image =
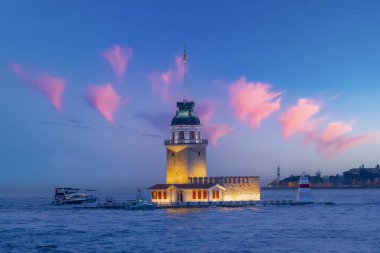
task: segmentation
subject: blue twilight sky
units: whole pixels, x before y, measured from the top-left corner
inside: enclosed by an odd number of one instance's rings
[[[140,1],[2,1],[0,8],[0,187],[48,187],[59,185],[102,187],[124,187],[147,186],[165,181],[165,149],[162,141],[168,137],[169,118],[175,114],[175,100],[180,99],[181,80],[172,80],[168,88],[170,96],[164,99],[160,94],[161,85],[156,91],[151,77],[175,69],[175,57],[182,54],[184,42],[188,52],[188,68],[189,96],[197,102],[211,103],[214,108],[212,123],[227,126],[231,130],[218,140],[216,147],[208,146],[207,161],[209,175],[259,175],[263,184],[275,176],[277,164],[281,166],[283,176],[321,170],[323,174],[335,174],[361,164],[373,166],[380,162],[380,144],[376,140],[380,127],[379,109],[380,61],[380,1]],[[335,147],[347,144],[347,138],[363,138],[348,149],[328,157],[321,151],[317,140],[300,131],[286,138],[282,136],[283,126],[278,119],[301,98],[305,98],[319,105],[319,112],[311,117],[319,122],[313,128],[323,131],[330,122],[344,122],[353,129],[333,141],[340,143],[327,143]],[[254,127],[235,116],[245,105],[236,108],[231,103],[231,85],[245,75],[248,88],[259,82],[269,85],[270,92],[281,92],[281,105]],[[89,87],[103,85],[109,82],[123,102],[114,113],[113,124],[109,123],[86,98]],[[43,74],[64,79],[67,87],[61,95],[61,110],[56,110],[34,80]],[[119,79],[102,53],[116,46],[132,48],[133,56],[129,59],[125,74]],[[13,63],[22,66],[23,73],[15,71]],[[243,97],[250,94],[242,90]],[[253,95],[249,101],[256,101]]]

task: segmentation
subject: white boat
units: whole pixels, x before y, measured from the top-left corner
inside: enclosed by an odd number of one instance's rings
[[[83,193],[81,193],[79,189],[75,188],[55,188],[55,195],[54,200],[52,204],[60,205],[67,204],[75,204],[92,203],[96,202],[97,198],[95,196]]]

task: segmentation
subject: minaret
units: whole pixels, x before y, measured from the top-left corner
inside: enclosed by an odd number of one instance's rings
[[[277,174],[276,183],[277,187],[280,183],[280,166],[278,164],[277,170]]]
[[[186,87],[185,70],[184,72],[184,94],[183,101],[177,103],[177,110],[175,115],[171,122],[170,129],[170,139],[165,141],[167,159],[166,182],[168,184],[184,184],[188,183],[190,177],[207,177],[206,160],[206,147],[208,143],[207,139],[202,139],[202,132],[201,123],[194,111],[195,103],[192,101],[188,101],[186,94]],[[185,69],[185,65],[187,61],[186,49],[184,49],[184,55],[183,60]]]

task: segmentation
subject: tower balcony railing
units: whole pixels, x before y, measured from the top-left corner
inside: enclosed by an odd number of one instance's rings
[[[169,140],[165,140],[164,143],[165,145],[180,144],[208,144],[208,140],[206,139],[176,139],[172,140],[173,139]]]

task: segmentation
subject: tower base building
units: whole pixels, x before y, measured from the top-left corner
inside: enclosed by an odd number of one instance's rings
[[[164,141],[166,148],[166,184],[157,184],[149,188],[152,200],[155,204],[170,205],[179,203],[202,202],[244,201],[260,201],[260,190],[259,177],[253,176],[208,177],[206,163],[206,148],[209,141],[202,136],[200,119],[196,116],[194,111],[195,103],[185,99],[181,102],[177,102],[177,112],[170,125],[170,139]]]

